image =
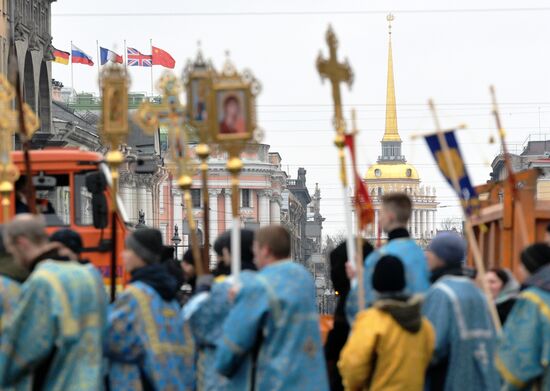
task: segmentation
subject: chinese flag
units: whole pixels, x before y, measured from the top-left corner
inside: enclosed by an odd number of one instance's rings
[[[175,61],[173,57],[167,52],[159,48],[153,46],[152,49],[152,64],[155,65],[160,65],[167,68],[173,69],[175,66]]]

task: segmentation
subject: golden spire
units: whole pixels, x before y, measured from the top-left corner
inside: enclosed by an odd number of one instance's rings
[[[386,109],[386,115],[385,132],[382,141],[395,142],[400,142],[401,140],[398,131],[396,106],[393,65],[392,49],[391,34],[391,24],[394,19],[394,15],[390,13],[387,16],[389,36],[388,63],[387,86]]]

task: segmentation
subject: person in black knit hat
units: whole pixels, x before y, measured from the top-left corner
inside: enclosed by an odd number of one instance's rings
[[[350,281],[346,272],[346,262],[348,262],[346,243],[347,242],[343,241],[329,253],[330,267],[330,277],[335,291],[337,295],[337,301],[333,319],[334,319],[333,328],[329,331],[324,348],[324,352],[329,376],[329,383],[331,391],[343,391],[342,379],[337,367],[337,363],[342,349],[348,337],[350,327],[345,315],[345,305],[350,289]],[[373,248],[365,239],[363,242],[363,254],[365,258],[372,252]]]
[[[193,342],[186,339],[183,319],[179,316],[180,306],[175,297],[179,288],[176,277],[169,272],[165,261],[168,254],[163,244],[161,231],[150,228],[140,228],[126,238],[126,248],[122,255],[124,266],[131,276],[130,283],[113,304],[109,317],[109,324],[104,354],[110,359],[109,379],[110,389],[115,390],[127,387],[128,371],[138,380],[141,389],[191,389],[194,383],[193,354],[187,347]],[[163,345],[170,346],[170,350],[158,349],[154,347],[160,341],[150,340],[154,335],[161,336]],[[163,362],[162,369],[157,366],[159,362]]]
[[[64,228],[57,231],[50,236],[50,242],[59,244],[58,252],[61,256],[65,256],[71,260],[78,260],[79,262],[84,264],[89,263],[89,261],[81,258],[81,256],[83,249],[83,242],[81,237],[79,233],[71,229]]]
[[[358,313],[348,340],[342,351],[338,365],[346,390],[363,389],[364,384],[369,384],[372,389],[386,389],[423,391],[425,371],[431,359],[435,343],[435,334],[433,328],[427,319],[421,315],[421,295],[408,296],[403,293],[406,286],[405,268],[401,260],[395,256],[385,255],[380,258],[374,268],[372,276],[372,286],[375,291],[375,300],[370,308]]]

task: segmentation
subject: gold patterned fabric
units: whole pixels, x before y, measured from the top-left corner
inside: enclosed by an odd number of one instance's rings
[[[11,386],[23,379],[29,379],[34,375],[35,386],[43,390],[97,390],[102,388],[103,365],[102,352],[104,329],[106,319],[107,299],[100,274],[93,266],[47,260],[39,263],[29,278],[22,286],[20,300],[13,314],[4,321],[0,352],[0,379],[3,387]]]

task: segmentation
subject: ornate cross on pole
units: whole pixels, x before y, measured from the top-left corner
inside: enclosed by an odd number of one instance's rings
[[[106,155],[105,160],[109,166],[112,180],[111,197],[112,210],[111,219],[111,264],[110,277],[111,301],[114,301],[116,296],[116,283],[118,271],[117,264],[118,255],[117,232],[117,211],[119,168],[124,161],[124,157],[120,149],[121,144],[126,142],[128,131],[128,99],[129,77],[124,67],[117,64],[112,64],[105,67],[101,73],[100,78],[100,85],[102,96],[101,134],[104,141],[108,143],[110,148]]]
[[[317,59],[317,68],[322,80],[329,79],[332,87],[332,94],[334,105],[334,125],[338,135],[344,134],[346,129],[343,117],[341,93],[340,92],[340,83],[347,83],[350,89],[353,83],[354,77],[351,67],[346,59],[344,63],[339,63],[337,56],[338,40],[330,25],[326,34],[326,39],[329,49],[329,59],[323,59],[321,52]]]
[[[208,271],[208,264],[203,264],[193,211],[191,192],[194,170],[191,160],[186,132],[185,114],[185,108],[180,102],[179,96],[182,89],[178,79],[171,73],[167,72],[161,78],[158,84],[158,88],[162,93],[162,100],[160,105],[153,105],[148,102],[141,103],[135,117],[136,121],[148,134],[153,134],[161,126],[168,128],[171,158],[177,177],[177,183],[184,193],[184,200],[191,241],[191,248],[197,275],[201,275]]]
[[[334,143],[337,148],[340,162],[340,175],[343,191],[347,238],[347,254],[351,265],[355,259],[355,249],[353,237],[353,225],[352,221],[350,200],[345,162],[345,141],[346,125],[343,117],[342,102],[340,90],[340,83],[346,82],[350,88],[353,83],[353,72],[347,60],[343,63],[339,63],[337,56],[338,40],[330,25],[326,34],[326,39],[329,49],[329,58],[325,60],[320,52],[316,62],[317,69],[320,75],[322,80],[327,79],[331,82],[334,107],[334,115],[333,124],[336,131],[336,135]]]
[[[14,184],[19,176],[19,172],[16,166],[12,163],[11,155],[14,133],[22,133],[22,127],[19,121],[20,115],[18,111],[12,109],[11,106],[16,94],[14,89],[5,76],[0,75],[0,110],[3,114],[0,118],[0,192],[3,217],[4,222],[9,221],[10,195],[14,189]],[[28,138],[39,128],[39,120],[28,104],[23,103],[23,117],[25,132]],[[28,199],[28,203],[32,200]]]

